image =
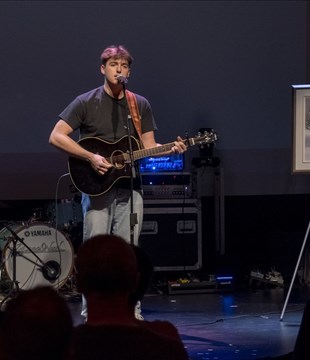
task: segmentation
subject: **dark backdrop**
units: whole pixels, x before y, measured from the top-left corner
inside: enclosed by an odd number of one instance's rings
[[[214,155],[220,158],[220,177],[213,178],[213,168],[198,169],[198,192],[202,197],[202,238],[203,268],[211,272],[233,272],[245,278],[251,269],[268,270],[272,266],[285,275],[291,276],[309,219],[310,174],[292,174],[292,84],[310,84],[309,1],[0,1],[0,103],[1,107],[0,156],[0,218],[16,221],[27,220],[33,213],[46,216],[46,207],[56,196],[60,199],[72,198],[69,177],[58,178],[67,172],[67,157],[48,145],[49,134],[63,108],[77,95],[102,84],[99,56],[103,48],[111,44],[121,43],[129,48],[135,59],[129,84],[130,89],[147,97],[151,102],[159,130],[157,140],[164,143],[188,132],[191,137],[202,127],[211,127],[216,130],[220,139],[214,150]],[[195,147],[186,153],[186,171],[195,172],[190,160],[200,154]],[[75,227],[69,235],[75,246],[81,240],[81,227]],[[217,245],[223,237],[225,241],[225,254],[218,253]],[[216,212],[219,200],[221,215]],[[214,183],[217,191],[214,199]]]
[[[215,149],[216,155],[220,157],[225,179],[225,195],[289,194],[309,192],[310,182],[307,175],[291,175],[291,168],[291,85],[309,82],[307,69],[309,51],[307,1],[85,1],[1,1],[0,6],[0,98],[1,110],[0,155],[0,199],[40,199],[53,198],[58,177],[67,172],[66,157],[48,145],[48,136],[62,109],[77,95],[101,84],[99,56],[103,48],[111,44],[121,43],[129,48],[135,58],[129,88],[147,97],[151,102],[159,130],[157,137],[158,142],[170,142],[177,134],[184,135],[187,131],[191,137],[202,127],[213,127],[221,138]],[[191,172],[191,158],[199,153],[196,148],[186,153],[186,167]],[[60,186],[61,195],[65,196],[65,186]]]

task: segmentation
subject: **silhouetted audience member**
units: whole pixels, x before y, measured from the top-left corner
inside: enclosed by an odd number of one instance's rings
[[[22,359],[41,360],[63,360],[69,358],[69,347],[73,328],[71,314],[64,298],[57,293],[52,287],[38,287],[33,289],[23,291],[18,294],[17,297],[7,302],[3,315],[2,322],[0,358],[7,360],[18,360]]]
[[[137,320],[134,314],[133,305],[137,297],[144,294],[145,289],[140,282],[141,289],[138,289],[139,279],[139,274],[136,254],[132,247],[120,237],[112,235],[98,235],[83,243],[78,250],[76,259],[77,283],[79,291],[83,293],[87,301],[88,313],[87,323],[75,328],[72,343],[72,349],[73,359],[93,359],[126,360],[130,359],[141,360],[186,360],[188,357],[176,328],[171,323],[164,321],[156,321],[152,322]]]
[[[310,301],[308,301],[305,307],[299,331],[296,340],[292,359],[295,360],[303,360],[307,359],[308,360],[310,357]]]

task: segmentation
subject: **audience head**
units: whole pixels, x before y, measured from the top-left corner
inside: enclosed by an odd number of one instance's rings
[[[5,359],[57,359],[63,359],[67,356],[73,327],[71,315],[70,311],[64,298],[59,295],[52,287],[38,287],[18,293],[17,297],[7,303],[3,316],[3,323],[2,323],[4,351],[6,355]]]
[[[129,294],[135,291],[137,279],[137,264],[135,252],[132,248],[126,241],[119,237],[114,235],[98,235],[84,242],[78,249],[76,263],[78,289],[86,296],[91,293],[97,293],[114,294],[116,293]]]

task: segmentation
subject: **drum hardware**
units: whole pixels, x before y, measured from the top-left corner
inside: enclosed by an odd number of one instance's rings
[[[31,210],[33,211],[32,215],[28,221],[28,223],[38,222],[39,221],[43,221],[47,220],[42,207],[41,207]]]
[[[48,221],[63,229],[68,229],[82,223],[83,221],[82,207],[80,201],[76,198],[72,199],[74,200],[62,199],[56,202],[52,202],[47,205],[46,214]]]
[[[58,279],[60,274],[60,265],[58,262],[51,260],[42,266],[42,271],[43,275],[47,280],[54,281]]]
[[[12,252],[13,262],[13,275],[12,279],[11,286],[8,293],[2,300],[0,304],[0,308],[1,310],[2,306],[6,301],[9,298],[16,296],[19,290],[19,286],[17,281],[16,278],[16,244],[18,240],[17,234],[7,225],[4,227],[9,230],[13,236],[12,238],[13,246]]]
[[[19,291],[19,283],[16,278],[16,260],[17,254],[22,256],[28,260],[33,263],[41,269],[43,275],[47,280],[54,281],[59,277],[60,273],[60,265],[55,261],[49,261],[45,263],[42,260],[17,234],[9,225],[3,226],[12,234],[11,239],[13,245],[11,250],[12,256],[12,265],[13,263],[12,272],[12,276],[11,287],[8,293],[0,303],[0,308],[5,301],[9,298],[11,298],[17,295]],[[16,244],[20,242],[30,253],[34,255],[36,259],[40,262],[41,265],[39,265],[35,262],[28,258],[18,253]]]
[[[12,282],[11,290],[5,300],[19,290],[26,290],[33,287],[39,286],[50,286],[60,287],[65,284],[73,269],[73,249],[71,243],[64,234],[49,224],[39,223],[27,223],[11,223],[9,227],[7,224],[0,230],[0,248],[2,255],[3,272]]]

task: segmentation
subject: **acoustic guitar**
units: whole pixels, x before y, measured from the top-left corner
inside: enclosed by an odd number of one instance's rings
[[[103,175],[98,174],[87,161],[70,156],[68,162],[69,171],[73,184],[79,191],[92,196],[102,195],[110,190],[118,180],[125,178],[130,178],[131,174],[130,156],[128,150],[128,137],[125,136],[115,142],[108,142],[96,137],[88,137],[78,140],[79,145],[91,152],[96,153],[106,158],[113,166]],[[135,137],[131,137],[133,161],[135,161],[152,156],[157,156],[164,152],[169,152],[174,145],[174,142],[169,143],[152,148],[145,149],[141,149],[138,141]],[[218,139],[214,131],[207,131],[195,137],[183,140],[187,147],[209,143],[213,143]]]

